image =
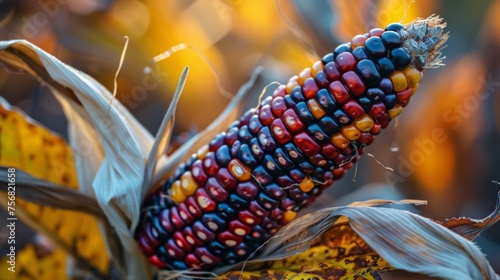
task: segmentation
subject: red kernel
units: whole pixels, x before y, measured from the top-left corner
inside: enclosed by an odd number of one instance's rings
[[[309,137],[309,135],[304,132],[297,134],[294,138],[294,143],[302,152],[305,156],[312,156],[318,153],[320,149],[320,147],[313,139]]]
[[[280,117],[287,109],[287,107],[284,101],[283,97],[279,97],[281,96],[272,99],[271,108],[273,115],[275,115],[276,117]]]
[[[376,36],[380,37],[384,31],[384,29],[378,28],[374,28],[369,31],[369,36],[371,36],[369,37]]]
[[[330,62],[326,64],[324,68],[324,72],[326,76],[329,81],[335,81],[339,79],[340,77],[340,73],[335,63],[334,62]]]
[[[319,89],[315,82],[313,78],[309,78],[305,80],[302,87],[302,91],[305,98],[308,99],[313,98]]]
[[[304,126],[293,109],[289,109],[283,113],[282,119],[283,123],[290,132],[294,133],[302,131],[304,128]]]
[[[286,129],[281,119],[277,118],[279,119],[275,119],[271,125],[271,132],[273,136],[273,137],[276,141],[277,142],[282,145],[286,143],[291,140],[292,136],[290,134]]]
[[[397,103],[404,107],[408,104],[412,95],[412,89],[410,88],[407,89],[401,92],[396,93]]]
[[[354,36],[352,40],[351,41],[351,48],[353,51],[356,47],[360,46],[364,46],[364,44],[367,38],[365,35],[359,35],[361,34]]]
[[[357,118],[361,117],[364,113],[364,111],[360,104],[353,100],[351,100],[349,101],[343,105],[343,109],[346,114],[347,114],[352,118]]]
[[[335,81],[330,84],[328,91],[333,95],[333,96],[336,102],[340,104],[343,104],[349,100],[350,96],[347,90],[343,84],[339,81]]]
[[[366,89],[366,87],[359,76],[353,71],[345,72],[342,76],[342,81],[344,85],[346,85],[350,92],[355,96],[359,96],[365,93]]]
[[[337,66],[341,73],[354,70],[357,62],[353,55],[349,52],[345,52],[340,54],[335,58],[335,62]]]

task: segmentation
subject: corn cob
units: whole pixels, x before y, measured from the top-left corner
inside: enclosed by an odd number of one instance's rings
[[[355,36],[350,43],[343,44],[289,80],[286,85],[280,86],[256,108],[248,111],[225,131],[214,137],[211,142],[178,167],[174,176],[144,201],[140,223],[135,234],[140,248],[152,264],[164,269],[183,269],[209,270],[217,266],[229,265],[246,259],[277,230],[292,220],[300,209],[310,204],[328,187],[343,176],[363,150],[390,121],[399,115],[417,89],[424,66],[428,67],[441,63],[439,48],[447,37],[442,31],[441,19],[433,17],[426,20],[418,20],[406,26],[394,22],[384,29],[376,28],[365,34]]]

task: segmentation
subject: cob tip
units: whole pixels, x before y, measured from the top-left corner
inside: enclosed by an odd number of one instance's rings
[[[445,58],[441,52],[449,36],[449,33],[443,31],[447,24],[446,24],[440,16],[432,15],[425,19],[417,18],[403,28],[399,32],[403,42],[403,46],[407,48],[411,54],[412,60],[411,65],[420,71],[424,68],[436,68],[442,66],[444,66],[443,61]]]

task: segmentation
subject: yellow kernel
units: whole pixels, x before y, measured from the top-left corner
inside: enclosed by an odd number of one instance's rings
[[[198,187],[198,186],[193,177],[190,171],[186,171],[181,177],[181,189],[184,195],[189,196],[195,193],[195,192]]]
[[[307,192],[311,191],[314,187],[315,186],[313,181],[310,177],[306,176],[299,186],[299,189],[303,192]]]
[[[331,137],[331,143],[336,147],[340,149],[344,149],[350,146],[350,142],[343,134],[339,133],[336,134]]]
[[[186,198],[186,197],[182,191],[181,182],[178,180],[177,180],[171,185],[170,192],[170,198],[176,203],[182,203]]]
[[[203,145],[203,146],[199,148],[197,152],[196,151],[197,158],[204,158],[208,152],[209,150],[209,146],[207,145]]]
[[[396,117],[402,112],[403,108],[400,104],[396,104],[393,108],[387,111],[388,113],[390,118],[393,119]]]
[[[374,122],[373,118],[366,114],[364,114],[364,115],[354,121],[354,125],[360,130],[363,132],[369,132],[372,128],[374,126]]]
[[[298,81],[298,76],[293,76],[293,77],[289,79],[287,83],[285,88],[285,92],[288,94],[290,94],[295,87],[299,86]]]
[[[400,92],[406,89],[407,89],[408,85],[406,78],[406,77],[403,72],[399,71],[395,71],[390,77],[391,80],[393,84],[393,88],[395,92]]]
[[[251,177],[251,169],[248,167],[242,164],[239,160],[235,159],[234,159],[229,162],[228,167],[229,171],[234,177],[240,181],[246,181],[250,179]]]
[[[412,88],[411,86],[412,96],[413,96],[418,89],[419,88],[419,84],[414,85]]]
[[[294,220],[297,215],[297,212],[289,210],[285,212],[283,218],[282,217],[283,224],[286,224]]]
[[[298,81],[299,85],[302,85],[306,79],[311,78],[311,68],[305,68],[299,73],[298,77]]]
[[[312,76],[314,76],[320,71],[324,69],[323,64],[321,61],[317,61],[312,65],[311,72]]]
[[[419,71],[411,67],[407,67],[403,72],[406,77],[408,85],[408,87],[412,87],[419,83],[421,77]]]
[[[341,129],[342,134],[349,140],[353,141],[358,139],[361,135],[361,133],[359,129],[358,129],[353,125],[348,125],[350,126],[346,126]]]
[[[326,113],[322,108],[317,102],[315,99],[309,99],[307,102],[308,107],[313,116],[317,119],[319,119],[323,117]]]

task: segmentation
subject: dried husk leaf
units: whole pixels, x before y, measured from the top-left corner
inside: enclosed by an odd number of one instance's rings
[[[326,232],[341,217],[346,217],[351,227],[374,251],[394,268],[444,279],[500,279],[494,271],[484,255],[476,245],[447,228],[424,217],[403,210],[362,206],[347,206],[323,209],[301,217],[283,228],[266,244],[258,258],[246,262],[235,267],[230,268],[233,272],[243,270],[252,271],[271,261],[275,261],[305,252],[310,248],[311,244]],[[496,210],[489,218],[499,214]],[[375,205],[371,201],[367,205]],[[495,221],[496,217],[490,220]]]
[[[484,219],[473,219],[465,217],[455,218],[448,219],[444,221],[438,223],[453,231],[463,237],[469,240],[472,240],[477,237],[480,233],[500,220],[500,191],[498,194],[497,205],[494,211]]]
[[[69,122],[69,141],[73,149],[81,191],[97,201],[99,206],[106,217],[102,224],[109,248],[117,264],[124,270],[124,274],[145,279],[150,278],[150,268],[145,258],[138,250],[133,234],[139,218],[141,204],[145,194],[160,181],[187,156],[209,140],[215,133],[238,117],[245,96],[262,70],[260,68],[255,71],[250,82],[242,88],[220,116],[206,129],[192,139],[170,157],[163,156],[169,141],[174,121],[175,109],[186,78],[187,70],[183,73],[173,101],[165,116],[155,140],[145,129],[117,100],[113,100],[110,92],[91,77],[63,63],[34,45],[25,40],[0,41],[0,60],[15,70],[22,70],[36,77],[50,89],[60,103]],[[37,188],[38,184],[28,180],[28,185],[33,185],[33,200],[47,200],[52,193]],[[97,209],[83,211],[99,213]],[[97,203],[88,203],[91,207]]]
[[[146,159],[153,144],[153,138],[139,122],[117,101],[111,103],[112,97],[110,92],[89,76],[63,63],[31,43],[21,40],[0,42],[0,60],[17,69],[23,70],[38,78],[49,87],[61,104],[69,122],[70,142],[73,147],[83,144],[88,145],[89,151],[76,151],[80,156],[78,164],[86,165],[84,174],[78,174],[83,178],[82,190],[95,197],[107,219],[103,223],[106,239],[115,260],[127,275],[135,275],[141,278],[150,278],[149,267],[145,258],[139,251],[132,234],[139,217],[141,201],[141,191]],[[84,188],[92,185],[92,189]]]
[[[23,191],[16,193],[16,198],[20,198],[33,203],[43,206],[48,206],[54,208],[81,212],[89,214],[99,218],[105,218],[104,214],[94,198],[88,196],[76,190],[42,180],[34,177],[20,170],[16,170],[16,187]],[[8,172],[6,167],[0,166],[0,174],[1,178],[7,178]],[[7,184],[1,184],[5,187],[1,191],[7,191]],[[0,179],[4,183],[8,183],[5,181]]]

